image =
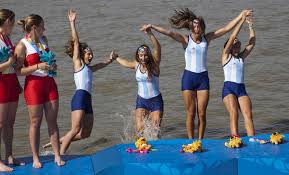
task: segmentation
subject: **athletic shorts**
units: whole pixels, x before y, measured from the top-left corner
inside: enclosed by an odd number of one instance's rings
[[[222,99],[224,99],[224,97],[230,94],[232,94],[239,98],[239,97],[244,96],[248,96],[245,88],[245,84],[241,83],[238,83],[227,81],[225,82],[224,83],[224,84],[222,92]]]
[[[4,74],[0,73],[0,103],[17,102],[19,99],[19,95],[20,91],[18,79],[16,74],[15,73],[11,74]]]
[[[84,110],[86,114],[91,114],[93,113],[92,104],[91,94],[85,90],[79,89],[77,89],[72,99],[71,104],[71,111],[80,110]]]
[[[199,73],[196,73],[186,70],[185,69],[183,74],[182,81],[182,91],[187,90],[195,91],[202,90],[208,90],[210,89],[208,73],[207,71]]]
[[[28,105],[37,105],[41,104],[58,99],[58,93],[57,86],[55,82],[54,78],[47,76],[43,77],[31,75],[28,75],[25,80],[24,93],[24,97],[27,104]]]
[[[143,108],[149,111],[150,112],[157,111],[161,111],[162,113],[163,109],[163,102],[162,95],[160,94],[157,96],[149,99],[145,99],[138,95],[136,101],[136,109],[141,108]]]

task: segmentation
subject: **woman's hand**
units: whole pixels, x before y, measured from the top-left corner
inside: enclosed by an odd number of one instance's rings
[[[144,32],[145,34],[149,33],[153,33],[151,32],[152,24],[144,24],[140,29],[140,31]]]
[[[11,55],[8,60],[9,61],[7,61],[9,65],[11,65],[15,63],[16,61],[16,56],[15,55]]]
[[[118,54],[116,54],[113,50],[110,54],[110,63],[111,63],[118,58]]]
[[[68,17],[70,22],[74,22],[76,19],[76,11],[72,9],[71,8],[68,12]]]
[[[253,10],[251,9],[247,9],[245,10],[244,10],[240,13],[242,13],[242,18],[252,17],[253,13]]]
[[[42,70],[46,70],[47,71],[51,69],[51,66],[46,62],[41,62],[43,63],[38,63],[37,66],[38,69]]]

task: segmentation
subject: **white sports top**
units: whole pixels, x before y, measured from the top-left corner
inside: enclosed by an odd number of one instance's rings
[[[244,62],[243,58],[239,57],[235,57],[231,55],[230,59],[228,61],[223,67],[225,80],[224,79],[225,83],[227,81],[238,83],[244,83]]]
[[[76,88],[76,90],[80,89],[85,90],[91,94],[92,90],[92,81],[93,79],[92,72],[89,67],[85,64],[84,64],[83,68],[80,70],[76,72],[74,72],[74,77]]]
[[[200,43],[199,44],[195,42],[194,41],[191,37],[191,35],[189,35],[189,41],[187,46],[185,50],[185,59],[186,65],[185,69],[192,72],[197,73],[199,73],[207,71],[207,64],[206,66],[207,60],[207,55],[208,43],[205,38],[206,37],[202,37],[202,39]]]
[[[138,83],[138,95],[142,97],[142,98],[149,99],[157,96],[160,94],[159,87],[159,79],[158,77],[153,75],[149,80],[147,72],[143,73],[140,70],[140,64],[138,64],[136,70],[136,79]]]

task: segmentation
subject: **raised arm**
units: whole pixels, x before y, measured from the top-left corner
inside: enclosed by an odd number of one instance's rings
[[[207,33],[205,36],[208,42],[212,41],[213,40],[222,36],[233,29],[238,23],[242,18],[243,16],[248,17],[246,16],[251,16],[253,11],[246,9],[248,10],[243,10],[239,15],[227,24],[227,25],[212,32]]]
[[[242,54],[240,54],[243,59],[245,59],[250,53],[253,49],[255,45],[256,35],[255,37],[255,32],[253,28],[253,23],[252,18],[247,18],[246,21],[248,23],[249,29],[249,39],[248,43],[245,48],[241,53]]]
[[[151,29],[152,25],[150,24],[146,25],[143,25],[141,29],[140,30],[144,32],[146,34],[147,34],[150,39],[152,43],[153,49],[153,58],[155,62],[159,64],[161,60],[161,47],[157,39],[153,33],[152,33]]]
[[[110,64],[116,59],[117,55],[118,54],[116,54],[112,51],[110,54],[110,58],[108,59],[104,62],[95,64],[96,65],[89,66],[92,71],[93,72],[97,71],[105,67]]]
[[[230,53],[230,51],[234,43],[234,41],[238,35],[245,20],[245,17],[243,17],[239,22],[235,28],[230,36],[230,37],[224,49],[223,49],[221,61],[223,66],[227,61],[228,57]]]
[[[76,11],[71,9],[68,12],[68,18],[70,23],[71,33],[72,40],[73,44],[73,54],[72,61],[73,59],[74,70],[79,70],[82,66],[81,57],[80,59],[79,44],[79,40],[78,35],[75,24],[76,16]]]
[[[154,25],[149,24],[147,24],[151,26],[151,28],[160,33],[170,37],[176,41],[182,44],[184,48],[186,47],[188,42],[187,37],[186,35],[183,35],[177,32],[171,31],[162,27]]]

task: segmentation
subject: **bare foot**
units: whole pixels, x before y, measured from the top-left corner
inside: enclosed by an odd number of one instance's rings
[[[13,170],[14,169],[7,166],[1,161],[0,162],[0,172],[12,172]]]
[[[58,166],[62,166],[66,164],[65,163],[59,156],[59,158],[55,158],[55,162]]]
[[[52,146],[52,144],[50,142],[42,146],[42,148],[47,148]]]
[[[33,167],[38,169],[41,168],[42,168],[42,166],[41,162],[37,161],[33,161]]]
[[[25,162],[20,161],[16,159],[12,156],[10,156],[6,159],[8,164],[8,165],[23,166],[25,165]]]

